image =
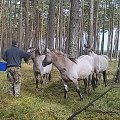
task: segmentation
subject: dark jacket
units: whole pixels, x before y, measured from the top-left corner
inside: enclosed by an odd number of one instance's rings
[[[23,58],[26,63],[30,57],[30,53],[22,51],[22,50],[17,47],[13,45],[12,46],[12,47],[6,50],[3,56],[3,60],[7,62],[7,67],[21,67],[21,63],[22,59]]]

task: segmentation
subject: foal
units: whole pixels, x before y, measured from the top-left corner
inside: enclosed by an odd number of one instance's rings
[[[45,81],[45,77],[47,81],[49,80],[50,82],[51,76],[52,64],[48,65],[45,67],[42,66],[42,62],[45,57],[45,55],[41,55],[40,51],[39,50],[39,49],[33,47],[31,48],[30,48],[27,50],[31,52],[31,58],[33,62],[33,67],[34,75],[36,82],[36,89],[38,89],[38,76],[40,75],[41,76],[41,80],[40,80],[42,88],[43,88],[44,83]]]
[[[83,98],[80,92],[79,88],[78,79],[84,79],[88,82],[85,82],[86,88],[85,86],[85,91],[87,87],[89,92],[89,89],[92,77],[93,71],[94,73],[93,58],[91,56],[87,55],[82,56],[77,59],[73,61],[72,61],[65,55],[63,54],[65,53],[58,52],[51,50],[47,49],[47,53],[44,60],[43,60],[42,64],[45,68],[45,66],[50,64],[53,63],[57,68],[60,72],[60,74],[62,78],[64,85],[64,97],[67,98],[67,94],[68,90],[67,82],[71,80],[74,84],[76,88],[76,92],[77,92],[80,98],[81,101]]]

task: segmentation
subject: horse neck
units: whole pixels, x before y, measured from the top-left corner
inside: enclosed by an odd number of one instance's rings
[[[32,58],[32,60],[34,64],[35,65],[39,66],[37,65],[43,62],[42,61],[40,57],[40,55],[36,55],[38,56],[35,56],[35,58]]]
[[[58,55],[53,54],[55,55],[52,56],[53,58],[52,62],[55,66],[56,68],[57,66],[58,70],[61,70],[65,68],[68,69],[68,67],[69,67],[74,63],[66,57]]]
[[[93,57],[98,57],[97,53],[96,55],[93,51],[89,54]]]

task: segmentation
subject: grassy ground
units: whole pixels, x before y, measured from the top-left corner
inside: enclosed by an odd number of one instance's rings
[[[22,72],[23,78],[22,77],[21,96],[17,98],[16,98],[9,96],[9,95],[7,91],[8,86],[6,78],[6,73],[0,73],[0,120],[66,120],[72,113],[86,105],[90,100],[92,100],[109,88],[109,87],[105,88],[102,80],[100,86],[95,90],[97,91],[92,91],[92,93],[90,96],[86,95],[84,95],[84,100],[79,102],[79,98],[76,92],[72,83],[69,83],[69,94],[68,99],[65,100],[63,97],[64,93],[63,89],[63,85],[60,79],[59,72],[55,69],[53,70],[52,75],[52,79],[50,83],[49,84],[45,84],[44,90],[43,92],[40,88],[42,86],[39,86],[39,91],[37,93],[35,87],[35,83],[33,75],[32,66],[24,64],[23,64],[22,68]],[[93,104],[95,105],[90,107],[85,111],[83,112],[73,119],[76,120],[120,120],[120,88],[116,88],[118,89],[113,89]],[[110,65],[108,75],[109,82],[111,81],[114,73],[117,67],[116,68],[117,64],[115,61],[111,62],[110,61]],[[80,88],[83,92],[83,83],[84,82],[80,81]]]

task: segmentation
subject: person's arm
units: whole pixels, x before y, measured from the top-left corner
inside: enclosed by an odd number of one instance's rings
[[[2,57],[3,60],[6,61],[7,61],[7,52],[5,51]]]

